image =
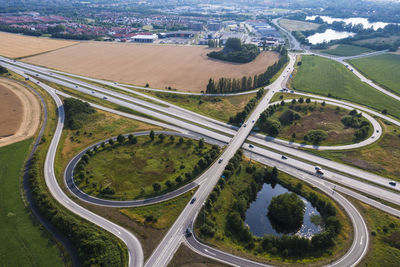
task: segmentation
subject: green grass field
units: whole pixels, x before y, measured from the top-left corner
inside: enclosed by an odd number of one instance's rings
[[[351,45],[344,44],[340,44],[338,45],[325,50],[320,51],[327,54],[329,54],[339,56],[352,56],[357,55],[368,52],[372,51],[371,49],[363,47]]]
[[[362,58],[349,60],[349,62],[369,78],[374,81],[393,92],[400,95],[400,55],[394,54],[384,54],[371,57]]]
[[[387,109],[388,113],[400,119],[400,107],[399,102],[392,98],[363,83],[344,66],[337,62],[316,56],[302,56],[302,65],[298,67],[297,72],[292,80],[291,85],[294,89],[317,94],[326,96],[330,94],[334,97],[343,99],[376,109],[377,111],[381,111]]]
[[[184,138],[184,144],[178,144],[178,140],[170,141],[168,135],[162,144],[156,135],[156,140],[151,142],[148,136],[138,137],[138,143],[134,145],[128,144],[111,149],[107,149],[100,151],[90,158],[89,164],[85,167],[85,176],[89,178],[89,184],[83,183],[79,185],[85,192],[101,197],[100,190],[109,186],[115,189],[115,194],[107,196],[119,199],[135,199],[148,197],[164,193],[174,188],[168,188],[164,183],[169,180],[176,186],[178,186],[175,181],[176,177],[181,176],[182,180],[185,180],[185,173],[191,173],[203,154],[206,153],[211,146],[206,144],[203,149],[199,149],[196,141],[190,146],[191,139]],[[154,192],[152,185],[156,182],[161,183],[161,190],[158,192]],[[98,185],[94,188],[93,183]]]
[[[359,209],[367,221],[371,236],[370,250],[366,257],[358,266],[372,266],[387,267],[398,266],[400,259],[400,220],[379,210],[354,200]]]
[[[121,212],[126,215],[130,218],[143,225],[150,226],[157,229],[168,229],[175,221],[189,201],[192,197],[194,190],[193,192],[189,192],[170,200],[160,203],[152,205],[132,208],[122,209]],[[153,219],[151,221],[149,218],[150,215]]]
[[[328,138],[318,144],[322,146],[327,145],[342,145],[354,143],[353,139],[354,139],[355,128],[351,128],[345,127],[341,120],[342,117],[349,114],[348,109],[342,109],[336,110],[336,107],[328,105],[324,106],[316,102],[308,104],[305,103],[301,104],[295,104],[303,108],[309,106],[314,108],[314,111],[305,111],[303,110],[296,112],[300,114],[301,118],[302,119],[294,121],[291,125],[282,125],[280,132],[277,137],[281,139],[290,140],[299,143],[305,143],[304,136],[311,130],[323,130],[328,134]],[[275,113],[271,117],[271,119],[278,120],[281,115],[286,111],[289,110],[289,102],[283,107],[279,107]],[[295,138],[291,137],[294,132],[295,134]]]
[[[21,181],[23,166],[25,160],[28,154],[32,139],[31,139],[0,148],[0,187],[2,191],[0,195],[0,228],[3,232],[0,236],[0,266],[63,266],[63,262],[60,254],[54,243],[48,239],[50,238],[31,217],[29,208],[25,206],[21,196]]]

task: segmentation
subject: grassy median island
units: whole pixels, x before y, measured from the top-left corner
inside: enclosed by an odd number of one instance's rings
[[[400,153],[400,127],[395,126],[388,122],[384,123],[380,121],[383,128],[383,137],[376,142],[370,145],[356,149],[341,151],[323,151],[307,150],[312,153],[343,163],[360,168],[360,169],[375,173],[389,178],[395,180],[400,181],[400,165],[398,164],[398,160]]]
[[[309,99],[298,98],[288,102],[281,101],[271,106],[263,112],[257,122],[257,126],[262,132],[274,137],[287,140],[298,143],[318,145],[343,145],[361,141],[370,135],[373,129],[371,125],[367,120],[354,110],[352,111],[331,105],[327,105],[323,102],[321,103],[313,102]]]
[[[99,197],[118,199],[140,199],[159,195],[175,189],[197,177],[219,154],[219,147],[205,144],[203,140],[195,141],[191,139],[160,134],[156,136],[151,131],[150,136],[131,137],[127,140],[120,140],[115,143],[102,144],[98,150],[82,157],[75,170],[75,180],[82,190],[89,194]]]
[[[28,208],[21,197],[21,180],[24,163],[29,151],[32,139],[23,141],[0,148],[0,185],[2,189],[2,193],[0,199],[0,211],[1,216],[0,223],[0,227],[2,231],[0,238],[0,259],[1,265],[8,266],[64,266],[63,260],[54,242],[50,241],[48,234],[43,232],[40,225],[32,218]]]
[[[316,56],[303,56],[301,60],[302,64],[296,67],[296,73],[292,80],[291,85],[294,89],[317,94],[322,95],[335,97],[346,100],[373,108],[379,111],[387,110],[387,113],[400,118],[400,106],[396,100],[384,94],[362,82],[343,65],[332,60]]]
[[[353,56],[369,52],[373,51],[371,49],[359,46],[344,44],[338,44],[340,45],[335,45],[330,47],[329,49],[323,50],[321,52],[328,54],[339,56]]]
[[[349,62],[362,72],[365,76],[386,88],[395,93],[400,95],[400,55],[394,54],[385,54],[369,57],[349,60]]]
[[[279,171],[275,168],[270,168],[257,164],[252,164],[242,159],[242,155],[239,151],[228,164],[220,181],[208,198],[195,223],[195,233],[202,241],[234,254],[259,261],[275,264],[289,263],[304,264],[316,264],[327,263],[344,254],[352,242],[352,229],[348,218],[335,202],[328,197],[309,185]],[[314,205],[320,214],[319,220],[322,224],[323,230],[309,239],[294,235],[264,235],[264,237],[258,237],[251,233],[249,228],[244,223],[246,213],[250,205],[256,198],[259,191],[265,184],[269,184],[273,187],[278,184],[291,191],[305,198]]]
[[[370,231],[370,249],[366,257],[360,262],[359,266],[376,266],[385,267],[398,266],[400,259],[400,219],[395,217],[361,202],[353,199],[353,202],[361,212],[366,220]]]
[[[228,122],[229,118],[230,117],[243,110],[249,100],[254,97],[257,93],[245,94],[246,95],[228,96],[221,97],[215,96],[204,96],[182,95],[170,93],[152,92],[148,90],[148,93],[157,97],[161,99],[182,107],[200,114],[211,117],[224,122]]]

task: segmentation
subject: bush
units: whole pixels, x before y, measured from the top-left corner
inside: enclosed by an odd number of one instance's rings
[[[305,136],[304,138],[307,142],[307,140],[313,144],[317,145],[328,137],[328,135],[325,131],[321,130],[310,130]]]
[[[80,129],[88,118],[89,114],[95,113],[95,110],[86,102],[84,102],[80,100],[72,98],[66,98],[63,103],[64,104],[65,116],[65,128],[73,130]]]
[[[152,186],[154,191],[157,192],[161,190],[161,186],[160,183],[156,183],[158,182],[154,183],[153,184]]]

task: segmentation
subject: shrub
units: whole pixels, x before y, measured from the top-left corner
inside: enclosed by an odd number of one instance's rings
[[[307,142],[307,140],[316,145],[317,145],[328,137],[328,135],[325,131],[321,130],[310,130],[305,136],[304,138]]]

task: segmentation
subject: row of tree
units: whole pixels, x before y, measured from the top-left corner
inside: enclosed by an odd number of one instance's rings
[[[272,77],[280,71],[280,70],[288,61],[287,51],[285,47],[279,45],[275,50],[280,53],[280,59],[272,65],[268,67],[265,72],[254,76],[253,78],[245,76],[240,79],[220,77],[218,81],[215,81],[211,78],[210,78],[206,88],[206,93],[213,94],[235,93],[255,89],[269,84]]]
[[[248,115],[258,102],[258,100],[262,97],[264,93],[264,89],[260,89],[257,93],[256,96],[249,100],[249,101],[244,108],[243,111],[238,112],[235,116],[229,118],[229,122],[230,124],[239,125],[244,122]]]
[[[29,174],[29,182],[35,204],[42,216],[46,218],[58,232],[62,233],[73,245],[76,248],[80,262],[82,266],[122,266],[126,264],[126,253],[123,249],[118,239],[108,232],[99,230],[96,226],[62,209],[50,195],[46,188],[42,186],[41,182],[43,179],[39,166],[37,155],[32,158]]]

